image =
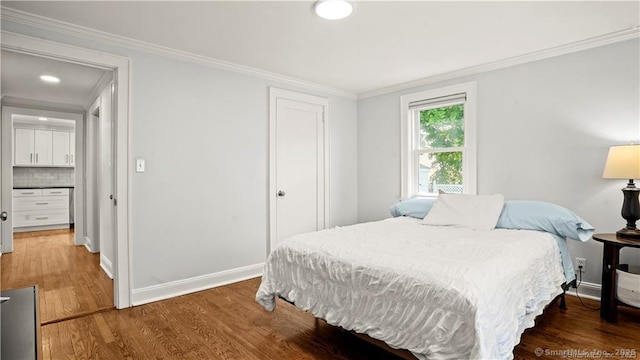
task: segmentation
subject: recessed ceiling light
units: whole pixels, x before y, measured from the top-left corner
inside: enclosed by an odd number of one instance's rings
[[[315,3],[315,11],[317,15],[325,19],[330,20],[335,20],[342,19],[348,16],[352,13],[353,9],[353,5],[345,0],[322,0]]]
[[[42,121],[46,121],[49,119],[45,117],[38,117],[38,120]]]
[[[41,75],[40,78],[43,81],[51,83],[56,83],[60,82],[60,79],[54,76],[48,75]]]

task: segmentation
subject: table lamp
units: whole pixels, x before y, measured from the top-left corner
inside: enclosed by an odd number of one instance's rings
[[[628,179],[627,187],[622,189],[624,199],[621,213],[623,218],[627,221],[626,227],[616,232],[617,236],[627,238],[636,239],[640,242],[640,231],[636,226],[636,222],[640,217],[640,204],[639,200],[640,188],[635,187],[634,179],[640,179],[640,145],[623,145],[619,146],[612,146],[610,147],[603,174],[603,178],[612,179]]]

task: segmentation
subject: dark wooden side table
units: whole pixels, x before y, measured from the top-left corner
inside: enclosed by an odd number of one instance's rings
[[[614,233],[593,234],[593,239],[597,241],[602,242],[604,246],[603,253],[602,280],[600,317],[610,322],[616,322],[617,317],[616,280],[616,271],[619,264],[619,257],[620,249],[624,247],[631,247],[640,248],[640,241],[632,239],[619,237]]]
[[[38,303],[37,286],[2,291],[2,297],[10,297],[10,299],[1,304],[1,332],[2,336],[0,341],[1,351],[0,357],[3,359],[37,360],[42,359],[42,347],[40,335],[40,323],[38,307]]]

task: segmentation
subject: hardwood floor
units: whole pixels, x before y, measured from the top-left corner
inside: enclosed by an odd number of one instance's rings
[[[82,246],[73,245],[74,229],[57,230],[19,233],[14,234],[14,252],[2,255],[1,284],[2,290],[6,290],[38,285],[41,324],[45,324],[79,316],[97,311],[113,308],[113,281],[99,268],[99,254],[91,254]]]
[[[42,327],[44,359],[76,358],[81,359],[397,359],[396,357],[337,328],[315,320],[311,315],[279,300],[275,312],[267,312],[253,300],[260,280],[257,278],[230,285],[123,310],[114,310],[47,325]],[[640,353],[640,310],[620,307],[618,324],[610,324],[600,320],[598,311],[589,310],[582,306],[576,297],[567,296],[569,311],[561,312],[556,305],[548,309],[538,318],[536,327],[526,331],[514,352],[515,359],[562,359],[562,356],[536,355],[535,348],[552,351],[593,349],[615,353],[616,349],[633,349]],[[584,300],[588,306],[598,306],[599,302]],[[626,358],[640,358],[639,354]]]

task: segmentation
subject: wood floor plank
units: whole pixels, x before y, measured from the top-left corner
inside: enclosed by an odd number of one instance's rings
[[[363,341],[340,329],[316,320],[309,314],[279,300],[275,312],[267,312],[253,301],[260,279],[252,279],[243,282],[127,309],[104,312],[45,326],[44,328],[59,327],[61,332],[75,329],[84,335],[73,338],[73,357],[81,359],[239,359],[245,360],[308,359],[322,360],[335,359],[398,359],[396,356]],[[640,309],[620,308],[618,324],[611,324],[599,319],[599,312],[583,307],[575,296],[567,296],[568,311],[562,312],[554,305],[536,320],[536,327],[526,330],[514,352],[515,359],[562,359],[562,356],[536,355],[536,351],[558,351],[574,349],[591,349],[612,352],[622,349],[635,349],[638,355],[630,358],[640,358]],[[43,342],[50,350],[44,352],[46,359],[67,358],[69,349],[58,343],[65,339],[53,331],[43,331]],[[598,306],[599,302],[584,300],[588,306]],[[73,327],[66,323],[76,323]]]
[[[2,255],[1,284],[2,290],[38,285],[41,322],[48,322],[113,306],[113,282],[99,267],[99,254],[90,254],[84,246],[74,246],[74,229],[57,230],[19,233],[14,233],[14,252]]]

